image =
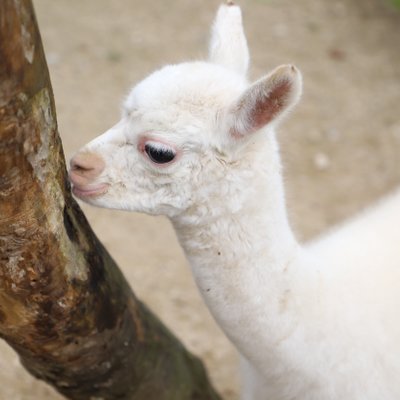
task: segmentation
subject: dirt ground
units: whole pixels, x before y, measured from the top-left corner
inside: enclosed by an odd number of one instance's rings
[[[395,9],[388,0],[298,0],[242,0],[247,35],[252,54],[251,76],[255,79],[280,63],[293,62],[303,71],[305,88],[302,103],[281,128],[279,135],[285,169],[288,202],[292,224],[300,240],[306,240],[370,203],[400,183],[400,9]],[[47,55],[54,89],[60,130],[67,158],[82,145],[111,126],[118,119],[121,101],[131,85],[162,64],[205,57],[209,27],[220,0],[171,0],[167,1],[111,0],[34,0]],[[185,259],[167,220],[141,215],[83,207],[95,231],[117,261],[139,297],[152,308],[189,348],[205,361],[212,379],[225,399],[237,399],[239,384],[235,352],[213,321],[198,295]],[[2,342],[0,365],[0,400],[53,400],[62,399],[52,389],[30,377],[22,368],[13,352]]]

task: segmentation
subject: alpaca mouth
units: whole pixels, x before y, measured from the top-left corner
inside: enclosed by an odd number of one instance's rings
[[[101,196],[102,195],[106,193],[110,185],[106,184],[100,184],[93,186],[87,185],[89,186],[82,186],[74,184],[72,189],[72,193],[77,197],[83,199]]]

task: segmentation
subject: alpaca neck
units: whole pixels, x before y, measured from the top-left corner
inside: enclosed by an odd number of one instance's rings
[[[282,180],[280,174],[280,164],[278,152],[268,146],[264,156],[259,157],[260,165],[252,165],[253,176],[247,186],[244,181],[240,189],[240,195],[243,200],[242,206],[235,212],[221,208],[219,212],[215,214],[216,205],[211,204],[207,207],[196,208],[172,221],[178,237],[191,265],[196,282],[211,312],[221,327],[243,355],[260,367],[266,355],[260,353],[260,348],[273,350],[273,343],[286,336],[290,327],[285,323],[280,324],[278,317],[287,305],[285,297],[291,290],[291,273],[299,247],[290,229],[286,213]],[[268,162],[268,169],[264,167],[266,158]]]

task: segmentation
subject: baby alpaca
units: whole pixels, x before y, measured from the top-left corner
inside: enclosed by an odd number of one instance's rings
[[[246,78],[249,59],[239,7],[229,3],[220,7],[213,27],[208,61],[169,65],[152,74],[133,88],[126,100],[120,122],[79,151],[71,161],[70,177],[75,195],[93,205],[169,216],[190,264],[198,287],[214,318],[240,352],[243,366],[243,400],[400,400],[400,245],[400,191],[375,208],[306,246],[298,245],[289,224],[286,211],[279,153],[274,131],[276,126],[301,97],[301,73],[292,65],[281,66],[250,85]]]

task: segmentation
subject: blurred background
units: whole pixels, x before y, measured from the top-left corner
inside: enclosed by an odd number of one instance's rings
[[[300,240],[305,241],[337,222],[353,214],[400,184],[400,2],[396,0],[241,0],[245,27],[252,56],[251,78],[256,79],[281,63],[295,63],[304,74],[304,94],[302,102],[280,129],[279,136],[284,165],[288,204],[292,225]],[[121,101],[132,85],[163,64],[197,59],[206,57],[209,29],[220,0],[172,0],[166,1],[120,0],[34,0],[54,89],[60,131],[67,159],[80,147],[115,123],[119,117]],[[122,269],[137,295],[169,326],[188,348],[204,360],[214,383],[225,399],[237,399],[239,384],[235,352],[213,321],[198,295],[186,262],[169,223],[165,218],[83,207],[95,231]],[[19,400],[60,400],[61,396],[25,373],[14,354],[4,343],[0,343],[0,399]]]

